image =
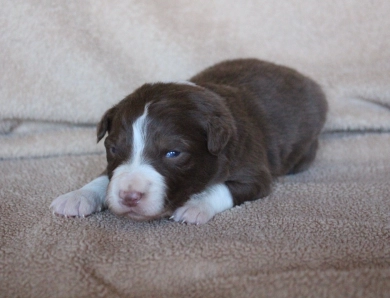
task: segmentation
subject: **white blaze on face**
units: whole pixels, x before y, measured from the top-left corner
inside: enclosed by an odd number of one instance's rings
[[[194,83],[189,81],[182,80],[180,81],[161,81],[158,83],[171,84],[185,85],[194,86],[192,87],[196,87],[198,86]]]
[[[166,187],[164,177],[156,171],[154,167],[150,165],[144,156],[144,150],[147,137],[148,113],[148,106],[146,106],[143,114],[133,123],[132,128],[133,131],[132,154],[129,160],[115,169],[108,188],[107,197],[107,202],[109,207],[114,213],[121,214],[126,214],[136,219],[145,219],[155,217],[161,214],[164,209],[164,200],[166,193]],[[129,206],[123,203],[123,199],[119,195],[124,192],[131,192],[143,194],[141,198],[134,206]]]

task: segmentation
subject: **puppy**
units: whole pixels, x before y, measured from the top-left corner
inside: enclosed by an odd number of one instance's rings
[[[55,213],[66,216],[86,216],[107,207],[115,214],[124,215],[136,220],[148,220],[169,216],[175,221],[196,224],[206,223],[215,215],[238,204],[267,196],[270,192],[273,179],[277,176],[296,173],[305,170],[315,158],[318,142],[318,137],[326,119],[327,103],[324,94],[318,84],[292,69],[255,59],[242,59],[222,62],[203,71],[186,82],[145,84],[106,112],[97,127],[97,138],[98,142],[108,133],[105,143],[108,166],[101,176],[79,189],[56,198],[50,206]]]

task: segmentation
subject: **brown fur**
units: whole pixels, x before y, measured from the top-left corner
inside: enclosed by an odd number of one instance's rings
[[[209,68],[190,79],[197,86],[169,83],[145,84],[106,112],[97,128],[98,142],[108,132],[105,142],[107,150],[107,172],[110,178],[113,170],[131,155],[131,125],[142,113],[146,104],[149,104],[150,136],[147,141],[145,156],[161,175],[165,177],[168,187],[166,202],[167,208],[173,210],[187,201],[191,195],[200,192],[213,183],[225,183],[231,192],[236,204],[266,196],[270,193],[273,177],[301,171],[306,169],[314,159],[318,144],[318,136],[325,122],[327,107],[325,97],[319,86],[310,79],[289,68],[254,59],[243,59],[223,62]],[[175,160],[163,160],[163,154],[172,149],[179,150],[183,153]]]

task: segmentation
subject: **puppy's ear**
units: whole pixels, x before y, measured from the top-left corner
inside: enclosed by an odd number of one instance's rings
[[[224,115],[212,116],[209,121],[207,125],[207,139],[208,149],[210,153],[214,155],[218,155],[226,146],[231,139],[235,136],[236,130],[233,119],[230,113],[228,115]]]
[[[101,120],[97,126],[97,142],[98,142],[104,137],[107,132],[109,133],[111,128],[112,121],[115,111],[115,107],[114,107],[106,111]]]
[[[207,146],[210,153],[214,155],[218,155],[223,151],[230,141],[237,139],[237,130],[234,118],[227,104],[226,99],[212,91],[212,88],[198,87],[200,90],[192,95],[192,99],[198,110],[197,118],[201,120],[202,126],[205,130],[207,137]]]

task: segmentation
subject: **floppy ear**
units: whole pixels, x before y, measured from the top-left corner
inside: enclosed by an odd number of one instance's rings
[[[237,130],[234,118],[228,106],[226,99],[211,90],[201,87],[197,87],[202,89],[192,95],[193,102],[195,103],[199,113],[197,116],[201,121],[202,125],[205,130],[207,137],[207,146],[210,153],[214,155],[219,155],[225,148],[231,140],[235,140],[237,137]]]
[[[218,155],[226,146],[231,139],[231,138],[235,136],[235,128],[232,116],[230,115],[223,115],[219,116],[212,116],[209,120],[207,127],[207,140],[208,148],[209,152],[214,155]]]
[[[114,107],[106,111],[101,120],[97,126],[97,142],[98,142],[105,136],[106,132],[110,132],[112,120],[113,117],[115,112],[115,107]]]
[[[207,135],[207,143],[209,152],[214,155],[217,155],[222,152],[231,140],[235,140],[237,136],[237,130],[236,126],[235,121],[229,108],[226,102],[222,97],[213,95],[209,95],[208,106],[209,118],[208,116],[206,129]]]

